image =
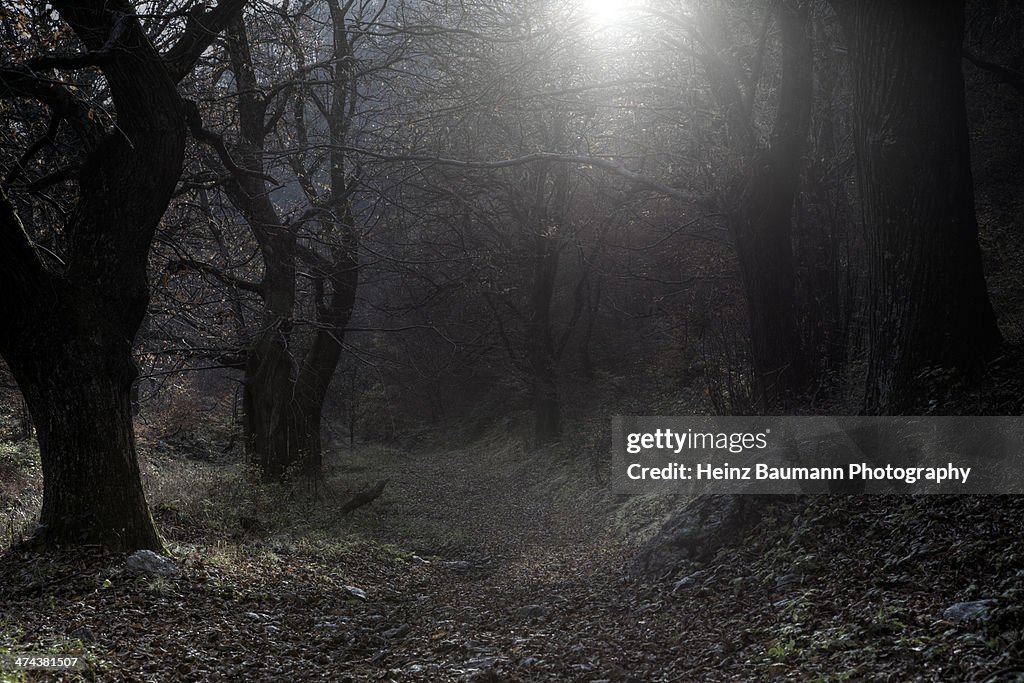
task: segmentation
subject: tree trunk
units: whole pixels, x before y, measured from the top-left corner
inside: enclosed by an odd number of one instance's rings
[[[0,188],[0,291],[4,313],[0,318],[0,351],[16,377],[36,427],[44,480],[44,496],[37,539],[43,546],[97,544],[118,550],[163,548],[146,506],[135,450],[130,395],[136,372],[131,356],[132,342],[146,311],[148,299],[147,259],[152,238],[174,191],[183,163],[188,111],[175,86],[213,39],[220,19],[209,21],[202,35],[186,35],[173,48],[170,62],[156,51],[126,0],[54,0],[54,6],[90,53],[109,52],[101,67],[107,88],[103,103],[116,109],[117,123],[110,131],[94,130],[95,138],[84,136],[77,203],[62,225],[68,244],[61,270],[47,269],[6,195]],[[42,80],[26,72],[4,86],[7,93]],[[21,95],[38,96],[59,113],[64,104],[48,100],[47,89],[27,88]],[[223,6],[237,10],[238,3]]]
[[[809,128],[812,96],[812,54],[808,23],[808,3],[797,0],[773,3],[766,11],[757,59],[750,74],[746,65],[728,57],[730,50],[726,44],[712,46],[700,53],[715,96],[728,121],[735,155],[744,161],[727,195],[723,210],[736,243],[737,256],[748,312],[754,401],[759,412],[787,406],[808,384],[812,376],[799,329],[795,291],[796,281],[793,252],[793,211]],[[773,22],[778,25],[781,54],[781,79],[778,89],[778,104],[768,141],[762,144],[754,113],[765,49]]]
[[[279,393],[254,384],[246,386],[246,429],[251,460],[259,468],[264,482],[280,481],[301,468],[304,474],[315,476],[319,471],[321,463],[321,417],[323,401],[299,392],[294,379],[288,378]]]
[[[294,350],[290,317],[296,304],[294,238],[281,227],[259,230],[266,269],[261,287],[265,308],[264,326],[257,342],[249,352],[245,370],[244,401],[245,424],[249,454],[266,481],[279,480],[300,463],[307,474],[314,475],[321,469],[321,415],[328,390],[341,355],[345,329],[353,310],[358,282],[358,242],[349,208],[345,205],[337,209],[341,238],[325,276],[330,285],[330,297],[326,296],[321,280],[317,280],[314,297],[318,328],[304,357]],[[327,262],[319,262],[319,267],[328,268]],[[270,237],[278,232],[280,239]]]
[[[284,345],[279,340],[268,340],[258,344],[250,351],[246,366],[243,394],[243,421],[246,449],[253,464],[257,466],[265,480],[270,481],[282,478],[287,470],[294,462],[290,446],[293,440],[290,430],[291,397],[293,382],[290,371],[291,359]]]
[[[974,203],[961,58],[964,14],[963,0],[936,2],[834,1],[847,38],[854,89],[855,140],[869,263],[869,363],[864,409],[870,413],[915,411],[950,379],[977,371],[1000,345],[1001,338],[985,286]]]
[[[29,357],[19,353],[10,361],[34,420],[42,461],[44,480],[43,503],[35,540],[47,546],[101,545],[112,550],[161,549],[162,544],[150,517],[138,472],[132,420],[130,393],[136,370],[123,345],[103,348],[83,339],[60,339],[40,333]]]
[[[19,393],[17,412],[18,426],[18,430],[15,438],[20,441],[32,438],[33,434],[33,428],[30,411],[27,404]]]
[[[767,147],[754,152],[749,163],[738,208],[730,215],[749,312],[752,358],[755,375],[755,394],[761,411],[768,411],[772,405],[786,406],[809,381],[809,366],[799,332],[795,298],[795,274],[792,241],[792,216],[809,128],[812,92],[811,68],[812,58],[806,5],[780,3],[775,8],[781,33],[782,69],[778,107]]]
[[[755,376],[755,395],[761,411],[767,411],[774,404],[786,405],[806,382],[806,367],[796,319],[791,217],[793,190],[787,183],[790,168],[779,166],[774,154],[764,153],[755,163],[738,211],[731,218],[747,305],[750,327],[752,360]]]
[[[267,481],[280,479],[297,460],[292,417],[296,369],[292,348],[292,318],[295,301],[295,237],[284,227],[279,225],[274,208],[265,195],[256,195],[257,188],[232,188],[229,192],[236,206],[242,208],[257,236],[265,267],[260,289],[264,303],[262,325],[255,342],[248,352],[245,367],[243,407],[247,449],[251,459]],[[255,152],[239,155],[256,165],[259,156]]]
[[[347,205],[339,209],[344,222],[338,227],[342,237],[340,246],[335,250],[332,271],[327,275],[331,288],[331,297],[325,300],[322,286],[318,286],[316,299],[317,319],[320,327],[305,358],[297,380],[295,410],[295,420],[299,450],[308,476],[319,476],[322,464],[321,418],[328,391],[341,357],[345,332],[354,308],[359,276],[358,237],[352,225],[352,215]],[[353,406],[356,399],[352,396]]]
[[[551,325],[551,311],[559,260],[559,246],[555,237],[537,233],[534,237],[534,262],[531,303],[532,315],[529,326],[530,362],[536,444],[540,446],[559,441],[561,434],[560,408],[557,383],[558,373],[556,352]]]
[[[110,291],[106,270],[95,273],[90,285],[72,284],[43,270],[27,241],[8,242],[8,274],[21,297],[9,302],[0,323],[0,350],[18,384],[36,429],[43,474],[43,505],[34,541],[44,547],[96,544],[114,550],[163,549],[146,506],[135,449],[130,396],[137,370],[131,358],[132,337],[146,311],[146,293],[126,286],[121,291]],[[13,237],[22,226],[0,190],[0,236]]]
[[[327,391],[340,358],[346,325],[351,317],[358,280],[358,236],[354,227],[350,199],[355,180],[349,177],[344,153],[350,113],[348,105],[352,85],[348,71],[351,49],[345,23],[347,7],[329,1],[336,58],[330,86],[331,106],[327,120],[330,144],[329,167],[330,191],[321,195],[314,184],[304,181],[320,173],[314,169],[294,169],[311,205],[316,207],[322,233],[302,236],[282,218],[270,195],[264,178],[252,173],[236,173],[224,187],[230,200],[247,221],[258,244],[265,270],[258,290],[263,302],[263,323],[248,354],[245,368],[244,411],[248,453],[266,481],[280,480],[300,464],[307,475],[317,476],[321,468],[321,415]],[[260,97],[246,25],[240,16],[227,27],[226,40],[238,89],[239,140],[234,151],[243,168],[264,172],[265,142],[270,130],[266,125],[266,100]],[[305,275],[313,278],[312,302],[316,313],[316,329],[305,355],[298,348],[302,335],[293,333],[294,320],[301,317],[305,293],[296,286],[301,260]],[[311,235],[317,244],[330,245],[321,252],[304,244]],[[305,141],[306,130],[303,122],[299,139]],[[330,286],[329,298],[325,290],[325,280]],[[299,104],[300,119],[305,104]]]
[[[581,368],[585,378],[592,380],[595,376],[595,368],[591,353],[591,344],[601,298],[601,281],[598,280],[592,292],[588,293],[588,300],[586,308],[586,319],[578,350]]]

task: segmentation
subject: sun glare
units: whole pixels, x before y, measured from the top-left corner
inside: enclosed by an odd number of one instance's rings
[[[621,21],[624,16],[626,8],[626,3],[622,0],[581,0],[581,7],[585,15],[589,17],[594,22],[602,24],[613,24]]]

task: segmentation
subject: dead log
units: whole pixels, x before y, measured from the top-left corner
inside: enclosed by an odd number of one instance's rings
[[[391,479],[384,479],[377,482],[374,486],[366,488],[354,494],[351,498],[341,505],[341,510],[342,514],[347,514],[361,507],[370,503],[381,495],[385,487]]]

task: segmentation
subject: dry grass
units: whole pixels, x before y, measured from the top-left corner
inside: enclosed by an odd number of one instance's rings
[[[38,465],[38,451],[34,441],[5,442],[0,442],[0,547],[5,548],[24,539],[31,533],[40,510],[42,499],[42,477]]]

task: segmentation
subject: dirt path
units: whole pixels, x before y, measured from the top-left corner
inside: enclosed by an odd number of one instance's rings
[[[158,507],[157,516],[182,571],[169,580],[128,574],[122,557],[80,551],[57,557],[10,552],[0,563],[0,654],[31,651],[82,656],[88,666],[77,676],[63,675],[58,680],[143,681],[493,681],[976,680],[1019,659],[1024,625],[1017,603],[1024,590],[1023,501],[857,498],[813,501],[792,526],[765,523],[739,548],[725,551],[706,566],[679,566],[675,579],[627,583],[623,572],[632,550],[604,531],[611,510],[609,498],[584,479],[590,469],[495,450],[417,455],[381,451],[339,461],[328,496],[344,497],[343,482],[374,481],[383,474],[393,478],[384,497],[349,517],[337,518],[323,505],[291,529],[269,527],[253,533],[206,525],[199,516]],[[993,598],[1001,611],[989,622],[952,623],[942,616],[951,602]]]
[[[433,518],[437,523],[432,529],[445,531],[435,542],[428,535],[394,533],[394,540],[402,546],[423,548],[432,559],[417,563],[417,581],[409,586],[415,598],[411,606],[397,611],[410,627],[408,634],[378,655],[390,676],[490,680],[607,678],[620,680],[627,664],[621,643],[633,640],[633,634],[623,632],[622,613],[630,608],[617,597],[624,562],[629,555],[623,546],[613,543],[604,529],[608,500],[571,480],[576,474],[532,460],[513,467],[501,453],[473,458],[462,452],[421,457],[394,478],[392,497],[401,499],[405,514],[414,519]],[[576,493],[567,495],[561,488],[572,486]]]
[[[543,460],[520,462],[498,449],[485,454],[439,453],[415,456],[392,452],[372,453],[340,466],[335,481],[366,482],[391,477],[385,496],[342,521],[347,531],[366,537],[367,542],[325,540],[323,528],[304,537],[268,529],[260,535],[234,534],[218,539],[176,511],[157,509],[158,520],[183,571],[171,580],[127,575],[119,558],[96,553],[49,558],[28,554],[9,555],[3,565],[0,601],[5,610],[1,626],[10,651],[82,652],[99,680],[205,680],[219,678],[258,680],[561,680],[621,678],[624,652],[622,626],[608,616],[624,609],[615,595],[625,554],[602,533],[605,499]],[[336,485],[327,494],[346,497]]]

